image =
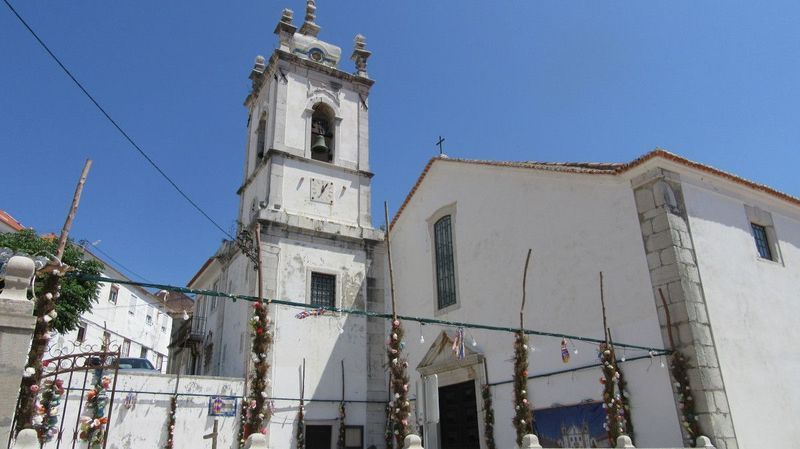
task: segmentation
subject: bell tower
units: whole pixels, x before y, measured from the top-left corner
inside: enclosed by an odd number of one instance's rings
[[[368,77],[367,62],[371,54],[362,35],[355,36],[351,58],[355,64],[349,72],[341,67],[341,48],[320,39],[314,0],[307,0],[305,18],[299,29],[293,24],[293,12],[285,8],[275,28],[277,47],[268,59],[258,55],[250,73],[251,89],[244,102],[249,114],[243,181],[237,193],[240,197],[239,230],[254,231],[256,222],[260,224],[262,286],[265,297],[307,304],[310,308],[329,307],[383,312],[383,232],[373,228],[371,220],[371,182],[373,177],[369,163],[369,93],[374,81]],[[305,364],[306,399],[339,397],[344,380],[349,401],[363,405],[347,410],[348,424],[362,426],[365,445],[383,446],[383,404],[387,394],[384,368],[384,320],[356,314],[328,313],[312,317],[298,317],[298,308],[270,305],[274,336],[270,358],[273,364],[268,374],[271,397],[296,397],[298,393],[298,367]],[[223,365],[244,368],[254,356],[249,349],[249,311],[226,312],[223,325],[238,338],[229,338]],[[227,280],[254,295],[257,289],[252,262],[239,253],[228,263]],[[322,425],[338,412],[336,404],[316,402],[306,408],[307,422]],[[279,445],[292,441],[294,428],[291,422],[270,424],[269,439]],[[238,345],[240,353],[230,350]]]
[[[313,0],[307,2],[304,22],[298,31],[293,22],[293,11],[285,9],[274,31],[278,38],[278,47],[269,59],[258,55],[250,74],[251,90],[245,101],[249,114],[244,179],[238,192],[241,200],[239,220],[246,227],[257,216],[286,221],[301,217],[360,228],[371,229],[370,197],[369,138],[368,95],[373,82],[367,75],[367,61],[371,54],[366,48],[365,38],[359,34],[355,38],[351,59],[356,63],[353,74],[340,69],[341,48],[318,38],[320,27],[316,22],[316,7]]]

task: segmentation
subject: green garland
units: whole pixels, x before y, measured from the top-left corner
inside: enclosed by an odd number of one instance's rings
[[[487,449],[496,449],[496,444],[494,436],[494,424],[495,420],[492,399],[491,388],[487,383],[481,386],[484,409],[484,426],[485,428],[484,437]]]
[[[246,440],[252,433],[261,433],[266,434],[266,426],[272,415],[267,399],[268,373],[270,366],[267,357],[273,341],[273,335],[270,329],[271,321],[268,315],[268,305],[265,301],[261,300],[254,303],[253,308],[253,315],[250,321],[252,332],[252,351],[251,355],[254,366],[250,379],[251,390],[245,416],[245,420],[242,439]]]
[[[695,403],[689,383],[688,368],[688,360],[683,354],[676,350],[671,357],[671,371],[674,381],[675,392],[681,413],[681,424],[686,441],[691,445],[701,433],[698,420],[699,419],[695,411]]]
[[[390,370],[391,390],[394,399],[390,403],[390,412],[389,416],[392,422],[393,433],[398,447],[403,447],[403,442],[409,431],[409,425],[408,418],[411,412],[411,407],[407,396],[409,388],[409,377],[407,373],[408,362],[402,354],[405,344],[403,339],[404,331],[401,322],[395,319],[392,323],[391,332],[387,346],[388,365]]]
[[[518,331],[515,335],[514,346],[514,405],[515,413],[512,422],[516,432],[516,442],[518,447],[522,447],[522,441],[524,436],[533,432],[533,419],[530,405],[528,399],[527,387],[528,371],[528,338],[522,331]]]
[[[170,404],[169,413],[167,419],[167,440],[165,444],[164,449],[173,449],[174,445],[174,431],[176,423],[177,396],[178,395],[173,395],[170,399]]]

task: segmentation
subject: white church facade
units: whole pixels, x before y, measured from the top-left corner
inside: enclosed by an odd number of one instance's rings
[[[518,324],[523,262],[528,247],[534,251],[525,312],[526,329],[593,338],[603,337],[598,273],[603,272],[608,321],[616,343],[669,350],[668,330],[658,291],[665,295],[674,329],[675,346],[691,358],[690,378],[701,426],[719,449],[753,448],[799,440],[800,432],[788,420],[800,414],[800,390],[792,379],[800,364],[790,344],[800,336],[791,319],[800,311],[796,298],[800,269],[800,200],[658,149],[628,164],[524,163],[433,158],[391,222],[391,247],[398,313],[409,316],[508,327]],[[356,36],[353,52],[355,74],[340,69],[341,48],[319,39],[313,2],[309,2],[304,23],[297,30],[287,9],[274,29],[280,45],[269,58],[258,57],[250,74],[252,89],[245,101],[249,119],[239,214],[240,230],[250,234],[259,223],[264,296],[321,307],[330,306],[377,312],[389,311],[387,255],[383,232],[372,226],[369,150],[369,79],[364,37]],[[385,366],[386,320],[331,313],[300,319],[298,308],[270,305],[273,328],[269,396],[275,403],[268,434],[271,444],[290,447],[302,388],[306,405],[307,449],[335,447],[338,407],[344,384],[351,448],[384,448],[385,404],[389,396]],[[482,387],[488,383],[494,404],[497,447],[513,447],[511,369],[512,334],[466,328],[466,355],[460,359],[450,350],[456,328],[405,323],[414,429],[424,435],[426,449],[486,449]],[[250,371],[250,309],[248,302],[201,296],[196,301],[189,335],[176,345],[185,348],[169,371],[200,375],[242,377]],[[535,410],[596,403],[602,396],[595,344],[568,338],[569,361],[562,361],[562,337],[531,336],[529,391]],[[627,380],[636,447],[682,447],[681,415],[665,357],[634,349],[617,349]],[[187,285],[192,288],[255,296],[258,290],[255,264],[232,242],[225,242]],[[581,429],[580,438],[607,446],[595,428],[553,426],[559,439],[563,429]],[[437,389],[439,408],[424,402],[423,385]],[[781,416],[769,413],[778,403]],[[299,372],[305,363],[304,388]]]

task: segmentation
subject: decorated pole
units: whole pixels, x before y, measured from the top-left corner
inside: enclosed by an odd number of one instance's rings
[[[303,358],[301,373],[300,392],[300,396],[298,412],[296,419],[296,449],[305,449],[305,425],[304,402],[305,369],[305,358]]]
[[[670,369],[673,379],[673,385],[681,415],[681,425],[685,441],[690,444],[693,443],[695,439],[701,435],[701,431],[695,408],[695,404],[689,381],[688,370],[689,368],[688,363],[689,359],[676,349],[673,336],[673,329],[668,305],[664,296],[663,291],[659,287],[659,293],[666,317],[668,337],[671,352],[670,359]]]
[[[618,365],[610,329],[608,325],[604,297],[603,273],[600,271],[600,295],[604,334],[604,342],[598,346],[598,356],[600,360],[603,374],[599,382],[603,385],[603,406],[606,416],[604,427],[608,433],[609,441],[614,442],[619,436],[627,435],[632,437],[633,427],[630,418],[630,409],[625,389],[626,385],[623,373]]]
[[[241,446],[249,435],[256,433],[267,434],[267,428],[271,415],[271,410],[269,406],[267,389],[270,383],[268,376],[270,365],[267,358],[273,342],[273,337],[268,309],[269,302],[264,300],[263,293],[263,275],[261,259],[261,243],[260,239],[261,229],[260,221],[257,221],[254,231],[255,237],[255,248],[248,256],[254,260],[258,276],[257,289],[258,299],[253,305],[253,314],[250,320],[252,336],[251,360],[253,364],[253,369],[250,375],[249,383],[251,388],[249,395],[245,416],[246,423],[242,432],[243,438],[239,440]]]
[[[529,401],[528,400],[528,388],[527,384],[528,376],[528,339],[524,332],[524,309],[526,301],[526,286],[528,269],[532,252],[532,249],[528,249],[523,272],[522,291],[522,299],[519,318],[519,330],[515,333],[514,346],[514,415],[512,422],[516,432],[516,442],[518,447],[522,446],[524,436],[533,432],[533,419]]]
[[[85,163],[75,190],[69,211],[62,229],[54,259],[37,273],[38,276],[46,276],[40,296],[36,298],[34,306],[34,315],[37,319],[28,356],[24,377],[22,378],[15,416],[16,423],[14,433],[18,434],[23,429],[32,427],[34,423],[35,403],[43,370],[42,361],[49,339],[49,333],[52,327],[51,321],[56,318],[55,301],[59,298],[61,278],[71,268],[62,262],[72,224],[76,215],[83,189],[92,163],[92,159],[87,159]]]
[[[392,319],[390,335],[387,341],[387,354],[392,398],[389,407],[389,413],[392,423],[393,431],[397,447],[403,447],[405,438],[409,433],[409,424],[408,420],[411,410],[410,403],[408,399],[409,379],[407,372],[408,362],[401,352],[405,346],[403,326],[397,315],[395,292],[391,253],[390,227],[388,211],[388,203],[384,202],[386,229],[386,240],[392,312]]]
[[[339,405],[339,425],[337,441],[337,449],[345,449],[346,443],[346,419],[345,396],[345,383],[344,362],[342,359],[341,362],[342,388],[341,397],[341,401]]]
[[[164,449],[174,449],[174,433],[176,422],[176,416],[178,393],[178,389],[180,378],[180,374],[179,370],[176,376],[175,387],[173,394],[170,398],[170,406],[167,419],[167,440],[164,446]]]

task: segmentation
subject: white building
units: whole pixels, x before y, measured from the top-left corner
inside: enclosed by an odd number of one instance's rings
[[[507,327],[517,327],[523,263],[527,248],[533,249],[525,322],[528,329],[593,338],[603,337],[598,272],[604,272],[608,319],[627,379],[637,447],[683,446],[680,415],[665,357],[650,357],[645,349],[621,349],[626,344],[654,348],[668,348],[666,317],[657,295],[660,288],[668,301],[677,347],[691,358],[690,376],[701,428],[722,449],[781,446],[800,437],[790,418],[800,415],[800,391],[792,376],[800,367],[791,345],[800,335],[792,319],[800,310],[794,297],[800,273],[800,200],[781,193],[658,149],[630,163],[522,163],[432,158],[394,219],[392,229],[394,274],[400,314]],[[367,97],[373,82],[367,77],[364,38],[358,35],[352,57],[357,62],[355,75],[339,69],[341,49],[318,39],[313,2],[309,2],[305,22],[298,32],[287,9],[275,29],[280,45],[268,59],[258,57],[251,72],[252,90],[245,100],[249,121],[239,216],[240,230],[249,235],[260,222],[264,297],[310,304],[387,311],[384,235],[371,227]],[[305,359],[307,446],[333,447],[344,363],[348,420],[361,434],[360,447],[384,447],[384,402],[387,398],[384,351],[385,321],[354,316],[294,317],[301,310],[271,305],[275,342],[271,353],[270,392],[276,408],[268,433],[273,445],[292,442],[300,388],[299,369]],[[497,447],[513,447],[511,370],[512,338],[511,333],[467,329],[466,357],[458,360],[450,349],[454,329],[405,324],[416,424],[424,432],[426,449],[485,448],[481,385],[492,384]],[[242,377],[250,365],[249,302],[200,296],[185,330],[171,346],[182,354],[171,370],[191,374]],[[570,339],[568,364],[561,359],[561,337],[532,337],[528,387],[535,409],[601,399],[595,344]],[[257,292],[255,265],[231,242],[225,242],[188,283],[189,287],[252,296]],[[436,374],[441,421],[427,423],[422,388]]]
[[[256,222],[260,222],[264,297],[311,304],[383,311],[381,281],[371,273],[383,273],[376,263],[376,249],[383,239],[383,233],[371,227],[368,107],[369,92],[373,82],[366,74],[367,52],[363,37],[357,36],[352,58],[357,61],[355,75],[340,69],[341,48],[318,39],[313,1],[308,4],[305,21],[299,31],[292,23],[292,11],[285,10],[275,30],[280,44],[269,58],[258,57],[250,74],[252,89],[244,103],[250,113],[239,214],[240,230],[252,235]],[[302,320],[294,317],[301,310],[271,306],[269,312],[273,321],[274,344],[271,356],[271,397],[290,399],[275,400],[276,411],[267,434],[272,441],[292,441],[301,386],[298,371],[305,361],[305,399],[313,399],[305,407],[309,446],[335,444],[338,403],[323,400],[340,400],[344,376],[349,431],[358,448],[381,444],[386,381],[382,365],[384,321],[355,316],[326,315]],[[202,296],[197,300],[190,328],[171,346],[187,355],[170,370],[205,375],[244,376],[250,363],[250,303]],[[222,291],[234,294],[255,295],[257,278],[253,263],[232,242],[226,242],[189,283],[189,287]]]
[[[163,301],[143,288],[126,284],[113,284],[101,281],[97,304],[94,304],[92,310],[82,315],[78,329],[63,335],[55,334],[50,340],[49,355],[54,356],[64,353],[75,353],[87,348],[99,348],[104,336],[108,334],[111,349],[120,349],[122,357],[147,358],[159,371],[166,372],[168,351],[172,324],[171,311]],[[101,275],[108,278],[123,281],[131,281],[126,276],[116,269],[107,261],[93,253],[84,245],[84,256],[100,261],[105,267]],[[0,232],[15,232],[25,227],[4,211],[0,211]]]
[[[511,327],[518,326],[523,264],[528,247],[534,250],[527,286],[526,328],[602,339],[603,333],[597,272],[604,271],[608,320],[616,342],[659,348],[668,347],[665,315],[657,291],[662,288],[669,305],[677,347],[692,358],[689,374],[702,431],[720,448],[783,446],[800,438],[800,430],[792,423],[800,413],[800,388],[794,380],[800,360],[789,347],[800,335],[794,318],[800,311],[796,288],[800,279],[800,200],[774,190],[658,149],[627,164],[566,164],[497,162],[438,158],[432,159],[395,217],[392,229],[392,255],[400,313]],[[438,391],[456,386],[473,402],[457,404],[481,417],[482,398],[474,393],[483,383],[493,384],[497,446],[513,447],[511,384],[512,337],[505,333],[467,329],[467,357],[460,361],[450,352],[450,334],[434,326],[408,327],[407,334],[421,333],[430,344],[408,344],[413,379],[419,386],[424,376],[438,375]],[[661,367],[659,358],[632,360],[644,351],[617,351],[631,360],[620,363],[628,381],[637,448],[682,446],[678,411],[668,370]],[[580,350],[564,365],[560,355],[561,338],[533,336],[531,341],[529,389],[535,409],[601,399],[600,368],[549,375],[562,369],[597,364],[593,345],[571,340],[568,348]],[[464,424],[443,420],[437,425],[425,423],[426,449],[450,448],[444,441],[455,431],[464,434]],[[472,419],[472,425],[483,435],[483,419]],[[442,416],[455,407],[440,400]]]
[[[172,320],[170,313],[162,298],[157,297],[141,287],[124,284],[101,282],[98,299],[91,311],[83,314],[79,328],[64,335],[54,335],[50,341],[49,354],[54,356],[60,353],[73,353],[84,348],[99,348],[107,333],[110,349],[120,349],[122,357],[146,358],[161,372],[166,372]],[[103,263],[105,267],[101,275],[108,278],[124,281],[131,280],[107,262],[84,247],[84,254]]]

